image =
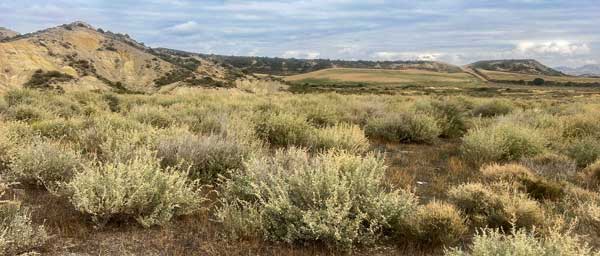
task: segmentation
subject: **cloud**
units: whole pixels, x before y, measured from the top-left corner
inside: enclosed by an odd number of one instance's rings
[[[188,21],[183,23],[177,24],[169,28],[170,31],[181,33],[189,33],[194,32],[200,29],[200,24],[194,21]]]
[[[535,54],[551,54],[568,55],[572,55],[589,54],[591,51],[590,47],[585,43],[572,43],[568,41],[560,40],[556,41],[535,42],[529,41],[518,42],[516,46],[516,50],[521,53],[528,54],[530,53]]]
[[[437,61],[446,54],[441,53],[419,52],[389,52],[383,51],[385,52],[377,52],[373,54],[373,57],[378,60],[385,60],[389,61],[396,60],[408,60],[431,61]]]
[[[320,55],[320,53],[319,52],[309,51],[291,50],[287,50],[289,51],[285,51],[282,55],[282,57],[287,58],[309,59],[315,59],[319,57]]]

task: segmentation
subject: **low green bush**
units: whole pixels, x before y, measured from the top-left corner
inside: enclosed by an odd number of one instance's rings
[[[467,231],[467,227],[465,223],[465,219],[457,208],[453,205],[441,202],[432,202],[428,204],[420,207],[419,208],[416,214],[416,235],[421,244],[432,245],[436,246],[443,245],[445,246],[452,245],[459,241],[463,235],[465,235]]]
[[[448,138],[457,138],[462,136],[467,130],[468,124],[467,125],[466,108],[465,103],[449,98],[442,100],[435,100],[415,105],[418,112],[419,111],[429,113],[435,117],[440,128],[442,130],[441,137]]]
[[[74,177],[66,186],[71,201],[76,209],[91,216],[92,220],[98,225],[101,226],[113,218],[118,217],[133,218],[144,227],[165,224],[176,216],[191,214],[200,208],[203,198],[197,183],[189,181],[185,172],[181,172],[173,168],[161,169],[159,160],[154,153],[148,150],[138,150],[135,157],[125,162],[101,163],[85,167],[82,171],[77,173]]]
[[[402,113],[373,118],[369,120],[365,128],[365,131],[368,137],[372,138],[385,140],[390,142],[413,143],[431,143],[441,135],[442,131],[438,125],[437,121],[432,115],[421,113],[405,112],[407,113]]]
[[[43,185],[50,189],[54,188],[57,183],[68,181],[73,175],[76,169],[82,166],[83,161],[79,153],[68,146],[60,144],[56,142],[39,139],[37,139],[30,143],[20,146],[16,149],[10,164],[10,168],[6,175],[11,179],[25,184],[34,185]]]
[[[312,158],[306,150],[291,148],[285,151],[278,150],[273,157],[262,157],[250,159],[244,169],[223,182],[222,191],[222,205],[217,212],[217,217],[234,237],[245,237],[251,234],[260,234],[265,240],[282,241],[289,243],[312,242],[320,242],[330,246],[348,248],[358,244],[369,244],[393,230],[397,236],[410,231],[399,227],[405,227],[410,214],[416,210],[417,203],[414,194],[397,190],[387,190],[383,185],[386,168],[383,159],[370,155],[362,157],[336,151],[319,154]]]
[[[533,198],[540,200],[548,199],[553,200],[559,199],[564,195],[563,184],[547,180],[537,176],[530,170],[522,165],[514,164],[501,165],[495,164],[484,167],[481,171],[484,177],[497,181],[502,180],[512,182],[516,189],[520,189]]]
[[[142,123],[151,125],[158,128],[165,128],[170,126],[176,121],[162,108],[153,106],[144,105],[135,107],[128,112],[128,117],[129,117]]]
[[[18,105],[11,107],[6,111],[5,115],[5,119],[15,121],[31,122],[36,121],[42,120],[46,117],[46,113],[40,110],[36,107],[29,105]]]
[[[338,124],[333,126],[322,128],[316,130],[315,140],[312,147],[318,149],[337,149],[357,153],[362,153],[368,150],[369,146],[369,142],[365,135],[364,131],[359,127],[355,125],[343,124]]]
[[[580,236],[575,235],[569,230],[565,232],[560,232],[556,230],[552,230],[548,235],[541,236],[532,231],[512,228],[509,234],[497,229],[484,229],[474,237],[473,244],[469,246],[468,252],[456,248],[445,251],[445,256],[486,256],[490,255],[507,256],[578,256],[600,255],[598,252],[594,252],[583,240]]]
[[[467,215],[474,226],[483,227],[487,226],[492,227],[510,228],[512,220],[517,227],[523,227],[530,228],[534,226],[539,226],[543,221],[543,211],[537,202],[529,199],[524,195],[520,193],[510,193],[503,191],[496,191],[488,186],[478,183],[469,183],[452,187],[449,191],[449,200]]]
[[[251,154],[250,150],[241,143],[230,139],[226,139],[216,135],[201,136],[183,133],[159,138],[157,144],[158,156],[161,160],[162,167],[173,167],[181,165],[189,168],[190,176],[194,178],[201,178],[210,180],[214,180],[219,175],[225,175],[228,171],[244,168],[243,161]]]
[[[476,105],[472,111],[472,116],[483,117],[491,117],[508,114],[513,111],[514,105],[510,101],[504,100],[491,100],[486,102]]]
[[[463,137],[463,142],[461,148],[462,154],[464,158],[474,163],[480,164],[488,162],[517,160],[523,157],[529,157],[537,155],[541,153],[545,150],[545,140],[536,130],[524,127],[519,127],[509,124],[499,124],[486,127],[478,127],[471,130]]]
[[[28,209],[21,206],[20,202],[14,201],[0,201],[0,254],[5,255],[20,255],[32,252],[36,249],[44,245],[48,241],[49,237],[44,227],[42,226],[37,226],[32,223],[30,211]]]
[[[314,140],[315,132],[315,128],[309,124],[307,120],[303,117],[289,113],[279,113],[277,114],[269,114],[257,122],[256,127],[256,132],[259,137],[274,146],[280,147],[293,146],[310,146]]]
[[[50,120],[45,120],[34,122],[31,125],[32,129],[40,135],[44,137],[57,140],[62,139],[69,140],[71,141],[76,140],[77,134],[82,125],[81,123],[71,119],[48,119]]]
[[[583,137],[585,138],[576,139],[568,141],[566,147],[566,155],[574,159],[579,167],[585,167],[600,158],[600,140],[592,137]]]

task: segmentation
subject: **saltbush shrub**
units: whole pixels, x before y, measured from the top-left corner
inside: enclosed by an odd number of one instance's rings
[[[269,114],[257,122],[256,127],[256,132],[258,136],[272,145],[277,147],[294,146],[310,146],[314,140],[315,132],[315,128],[309,124],[307,120],[304,117],[287,113],[279,113],[277,114]]]
[[[321,128],[316,130],[315,140],[313,144],[313,148],[320,149],[338,149],[356,153],[362,153],[368,150],[369,146],[369,142],[365,135],[364,131],[359,127],[355,125],[343,124],[339,124],[329,127]]]
[[[587,245],[580,236],[574,235],[569,229],[565,232],[560,232],[555,229],[551,230],[549,234],[541,236],[533,231],[529,231],[513,228],[508,234],[498,229],[484,229],[474,237],[473,244],[469,246],[468,252],[455,248],[445,252],[445,256],[486,256],[490,255],[507,256],[575,256],[600,255],[593,252],[592,248]]]
[[[585,168],[584,172],[587,179],[587,183],[592,187],[596,187],[600,186],[600,159]]]
[[[442,131],[438,125],[437,120],[429,114],[408,112],[374,118],[369,120],[365,128],[365,131],[368,137],[385,140],[391,142],[418,143],[431,143],[441,135]]]
[[[170,126],[174,123],[174,119],[163,109],[164,108],[145,105],[137,106],[130,110],[128,114],[129,117],[142,123],[151,125],[158,128],[165,128]]]
[[[585,138],[575,139],[567,142],[566,151],[566,155],[574,159],[579,167],[585,167],[600,158],[600,140],[592,137],[583,137]]]
[[[81,123],[71,119],[50,119],[48,120],[44,120],[32,123],[31,125],[32,129],[40,135],[44,137],[57,140],[61,139],[70,140],[76,140],[78,130],[81,128]]]
[[[448,246],[454,244],[460,240],[463,235],[467,232],[467,227],[465,224],[465,219],[454,205],[436,201],[420,207],[419,208],[416,214],[416,234],[418,239],[422,244],[435,245],[437,246],[442,245]]]
[[[568,116],[563,119],[564,124],[563,131],[563,136],[567,138],[582,138],[591,137],[600,138],[600,120],[599,122],[600,115],[596,114],[578,114],[580,115]]]
[[[448,138],[456,138],[462,136],[467,130],[466,108],[464,103],[450,99],[445,99],[443,100],[438,100],[430,101],[416,105],[417,112],[418,111],[429,113],[435,117],[441,130],[441,137]]]
[[[485,117],[492,117],[496,116],[509,114],[514,108],[513,104],[509,101],[505,100],[492,100],[476,105],[472,111],[472,116]]]
[[[562,187],[563,185],[556,182],[550,181],[537,176],[530,170],[522,165],[514,164],[509,164],[503,165],[494,164],[483,167],[481,171],[484,177],[494,180],[502,180],[515,183],[512,184],[517,188],[528,194],[533,198],[540,200],[549,199],[554,200],[559,199],[563,196],[564,192]]]
[[[5,255],[19,255],[30,252],[44,245],[49,238],[43,226],[37,226],[32,223],[30,211],[27,208],[21,207],[20,202],[14,201],[0,201],[0,254]]]
[[[30,122],[37,121],[43,119],[47,114],[33,106],[29,105],[18,105],[9,108],[4,115],[7,120],[19,121]]]
[[[530,228],[534,226],[539,226],[543,221],[543,211],[537,202],[527,198],[526,196],[520,193],[510,193],[503,191],[496,191],[483,184],[477,183],[468,183],[452,187],[449,192],[449,200],[466,214],[473,224],[478,227],[494,227],[509,228],[514,219],[516,227],[525,227]]]
[[[522,159],[519,163],[526,167],[538,174],[544,177],[554,180],[567,180],[571,179],[575,177],[577,173],[577,165],[575,161],[564,155],[557,154],[553,153],[545,153],[540,155],[532,157]]]
[[[225,175],[228,171],[243,168],[243,162],[250,154],[249,149],[237,141],[223,138],[217,135],[201,136],[186,133],[160,137],[157,143],[158,158],[159,156],[163,167],[173,167],[181,165],[189,168],[190,177],[212,180],[219,175]]]
[[[76,209],[91,216],[92,220],[100,226],[117,216],[129,218],[133,218],[144,227],[149,227],[155,225],[163,225],[176,216],[191,214],[199,209],[200,205],[203,200],[197,183],[189,181],[185,172],[181,172],[173,168],[161,169],[159,158],[156,158],[155,153],[148,150],[138,150],[135,157],[125,162],[105,163],[98,163],[86,167],[75,175],[73,179],[66,185],[72,203]]]
[[[306,150],[291,148],[285,151],[279,149],[273,157],[260,157],[249,160],[244,171],[240,171],[224,182],[222,188],[222,206],[217,213],[218,219],[228,228],[228,232],[236,237],[244,237],[250,234],[261,234],[265,240],[282,241],[290,243],[307,242],[321,242],[327,245],[347,248],[357,244],[368,244],[392,230],[398,235],[409,231],[392,227],[406,227],[403,224],[416,209],[417,204],[415,196],[411,193],[397,190],[387,190],[383,185],[386,168],[383,159],[372,155],[362,157],[338,151],[332,151],[311,157]]]
[[[54,187],[57,183],[68,181],[72,177],[75,170],[81,166],[83,161],[79,153],[74,150],[70,147],[56,142],[41,139],[37,139],[29,143],[16,148],[15,153],[11,161],[9,171],[6,173],[9,178],[24,184],[35,185],[43,185],[50,189]]]
[[[469,160],[474,163],[479,164],[488,162],[517,160],[523,157],[529,157],[537,155],[541,153],[545,150],[545,140],[538,134],[536,130],[523,127],[519,127],[509,124],[499,124],[486,127],[478,127],[471,130],[463,137],[463,142],[461,148],[462,153],[465,159]]]

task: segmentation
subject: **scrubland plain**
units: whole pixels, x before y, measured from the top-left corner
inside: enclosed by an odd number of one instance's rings
[[[294,95],[275,82],[239,82],[236,89],[176,89],[167,94],[140,95],[99,92],[58,92],[17,89],[5,92],[0,99],[0,167],[3,194],[0,251],[7,255],[37,252],[52,256],[79,253],[97,255],[330,255],[339,254],[372,255],[598,255],[600,235],[600,97],[591,93],[583,97],[557,97],[553,94],[522,98],[499,93],[489,97],[461,96],[442,94],[394,95],[319,93]]]

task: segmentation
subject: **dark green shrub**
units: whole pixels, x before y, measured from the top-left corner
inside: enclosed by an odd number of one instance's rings
[[[374,118],[369,120],[365,128],[365,132],[369,138],[380,139],[391,142],[410,143],[432,143],[435,139],[439,137],[442,131],[439,127],[435,118],[428,114],[408,112]]]

